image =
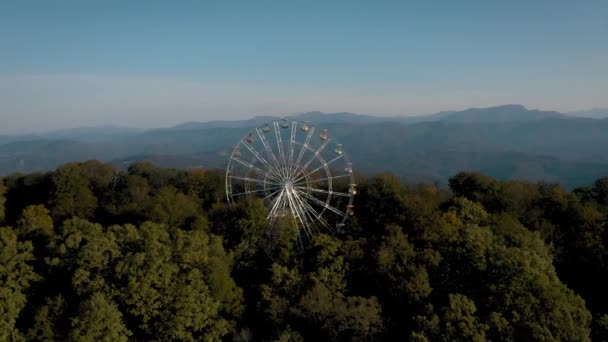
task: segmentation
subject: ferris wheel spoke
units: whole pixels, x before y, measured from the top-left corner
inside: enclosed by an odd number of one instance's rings
[[[264,197],[263,200],[264,200],[268,199],[279,192],[282,191],[283,188],[281,187],[279,187],[279,189]]]
[[[319,179],[309,180],[301,182],[294,182],[293,184],[294,186],[318,182],[335,179],[338,178],[350,177],[352,175],[348,174],[344,174],[346,175],[340,175],[329,177],[321,178]]]
[[[297,202],[299,212],[300,211],[307,223],[306,225],[303,225],[304,229],[309,233],[312,234],[311,229],[312,228],[314,223],[317,219],[317,217],[310,212],[309,211],[310,206],[305,201],[296,194],[294,194],[293,198],[295,202]],[[307,206],[308,205],[308,209]]]
[[[342,154],[327,162],[323,162],[323,164],[317,168],[311,171],[296,179],[295,182],[297,182],[302,179],[322,169],[323,168],[327,168],[328,166],[329,165],[343,157],[343,154]],[[328,179],[332,179],[334,177],[327,177]]]
[[[271,188],[259,189],[257,190],[247,191],[231,194],[229,195],[232,196],[236,196],[250,194],[262,192],[268,192],[269,190],[280,189],[282,188],[280,187],[273,187]]]
[[[310,238],[310,233],[308,229],[308,224],[305,223],[304,215],[301,211],[301,208],[296,203],[295,199],[293,195],[293,191],[292,191],[287,190],[286,193],[287,198],[290,209],[291,212],[293,217],[297,219],[301,223],[304,228],[304,230],[309,238]]]
[[[239,158],[233,158],[235,157],[231,158],[231,159],[241,164],[242,165],[258,172],[258,174],[263,175],[261,176],[266,176],[278,182],[279,180],[274,176],[272,174],[270,170],[266,172],[265,172],[254,165],[250,163],[243,161]]]
[[[329,229],[330,231],[334,231],[333,230],[322,217],[322,212],[320,213],[315,210],[309,203],[302,199],[299,200],[303,203],[302,204],[312,216],[313,217],[312,222],[318,221],[319,222],[325,227]]]
[[[302,196],[298,195],[298,199],[303,207],[305,207],[308,213],[309,219],[310,217],[312,222],[320,218],[321,214],[322,213],[317,212]]]
[[[346,197],[350,197],[350,194],[348,193],[338,192],[334,191],[330,191],[322,189],[315,188],[309,187],[301,187],[295,186],[295,188],[302,190],[309,190],[313,192],[328,194],[333,195],[341,196]]]
[[[259,179],[247,177],[233,176],[228,176],[229,178],[239,180],[257,183],[263,184],[278,185],[278,183],[274,183]]]
[[[320,153],[327,145],[329,141],[329,139],[324,141],[322,145],[315,151],[313,157],[306,163],[300,168],[295,170],[294,175],[296,175],[296,176],[306,170],[314,160],[318,158]]]
[[[302,213],[306,219],[309,224],[311,224],[315,222],[316,218],[313,214],[309,212],[308,208],[306,206],[306,202],[301,199],[297,194],[295,197],[294,195],[294,199],[297,203],[299,207],[299,209]]]
[[[280,178],[280,174],[277,174],[273,167],[269,164],[270,163],[263,158],[263,157],[259,155],[256,150],[251,147],[248,143],[242,140],[241,139],[241,144],[245,146],[254,156],[257,159],[265,165],[268,169],[268,171],[274,174]]]
[[[267,219],[273,218],[282,201],[283,197],[285,193],[285,189],[282,189],[279,195],[273,200],[273,204],[271,209],[267,217]]]
[[[298,195],[298,199],[304,210],[305,214],[308,218],[311,223],[311,227],[315,227],[315,222],[320,222],[324,225],[324,222],[321,217],[321,214],[316,211],[305,199]]]
[[[262,134],[258,128],[256,128],[256,130],[257,134],[265,149],[267,153],[271,158],[274,165],[275,171],[279,176],[280,178],[284,178],[287,176],[286,175],[283,170],[270,146],[263,133]]]
[[[322,201],[317,198],[306,193],[300,190],[295,190],[297,191],[305,197],[312,201],[313,202],[339,215],[344,216],[345,216],[345,213],[344,213],[338,209],[331,206],[327,203]]]
[[[293,172],[297,171],[300,166],[301,161],[306,150],[307,148],[308,150],[308,145],[314,133],[315,129],[313,126],[312,128],[310,128],[307,136],[303,145],[302,146],[297,159],[294,165],[293,166]]]
[[[314,214],[311,214],[316,217],[317,220],[314,222],[320,222],[322,226],[331,231],[332,232],[334,231],[322,216],[322,212],[320,213],[316,210],[309,204],[305,202],[305,206],[309,209],[307,210],[310,211]]]
[[[280,129],[281,131],[281,129],[278,122],[274,122],[274,126],[276,139],[277,147],[279,155],[279,163],[283,169],[287,167],[286,162],[286,161],[283,149],[283,144]]]
[[[279,173],[283,179],[285,175],[281,166],[279,162],[276,157],[276,156],[264,134],[260,132],[260,130],[256,128],[256,131],[267,153],[271,159],[272,162],[277,173]]]
[[[293,120],[291,127],[290,141],[289,148],[288,171],[289,170],[291,174],[293,172],[292,168],[293,164],[295,137],[296,139],[297,122]]]

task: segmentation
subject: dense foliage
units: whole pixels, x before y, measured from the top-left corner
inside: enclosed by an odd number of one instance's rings
[[[359,181],[357,212],[342,235],[320,234],[299,249],[289,221],[267,226],[263,204],[255,199],[230,208],[224,203],[222,174],[218,171],[160,169],[146,163],[132,164],[126,172],[98,162],[67,164],[50,173],[12,175],[0,180],[0,299],[0,341],[38,340],[113,341],[140,340],[274,340],[285,341],[320,340],[509,341],[514,340],[571,341],[606,340],[608,329],[608,178],[598,180],[593,186],[569,192],[557,185],[495,180],[480,174],[462,173],[450,178],[450,191],[427,185],[405,185],[389,174]]]

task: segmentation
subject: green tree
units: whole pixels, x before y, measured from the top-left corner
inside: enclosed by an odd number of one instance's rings
[[[277,342],[303,342],[304,340],[302,336],[298,332],[293,330],[289,327],[285,328],[287,329],[281,331],[278,335],[278,337],[274,340]]]
[[[397,177],[390,175],[380,175],[371,180],[369,184],[364,183],[359,185],[360,191],[357,200],[370,205],[364,208],[365,212],[357,214],[357,216],[369,221],[368,229],[378,229],[387,224],[394,224],[403,225],[406,220],[406,216],[407,212],[404,203],[404,198],[406,195],[406,189],[399,181]],[[381,231],[377,231],[376,233],[381,233]]]
[[[16,329],[15,325],[21,311],[26,306],[27,300],[26,294],[31,283],[40,279],[35,273],[31,264],[33,260],[32,245],[30,242],[22,242],[18,241],[16,233],[9,227],[2,227],[0,230],[0,278],[1,282],[0,291],[0,341],[8,341],[19,336],[20,332]]]
[[[153,223],[146,223],[138,227],[130,225],[106,227],[75,218],[66,221],[50,244],[50,255],[47,259],[53,273],[63,275],[66,296],[86,299],[97,294],[120,307],[130,330],[136,338],[172,340],[220,339],[235,329],[235,321],[242,313],[242,292],[231,277],[231,263],[219,238],[207,235],[203,230],[187,231]],[[40,315],[48,314],[49,309],[41,308]],[[40,330],[49,330],[43,326]]]
[[[50,201],[52,214],[55,219],[61,220],[73,217],[78,217],[86,219],[92,218],[98,205],[98,200],[91,189],[91,181],[82,172],[80,164],[76,163],[67,164],[57,169],[52,178],[53,188]]]
[[[380,333],[383,327],[381,307],[375,297],[367,298],[355,296],[345,296],[340,292],[333,292],[321,282],[315,281],[313,286],[301,297],[296,315],[306,319],[310,327],[306,335],[310,335],[310,331],[319,330],[320,336],[333,340],[339,339],[358,340],[366,340]]]
[[[486,341],[485,331],[489,328],[484,324],[480,323],[476,315],[477,309],[474,302],[462,294],[449,294],[449,305],[443,309],[442,320],[444,326],[445,332],[442,337],[446,341],[454,341],[458,340],[467,341]]]
[[[165,186],[173,186],[181,190],[182,192],[187,191],[188,185],[187,186],[188,178],[185,171],[176,169],[160,168],[149,162],[136,162],[130,165],[128,172],[131,175],[137,175],[145,178],[152,188],[156,191]]]
[[[0,340],[175,340],[183,341],[206,340],[397,340],[432,341],[477,340],[508,341],[518,340],[575,341],[604,340],[608,327],[606,312],[608,213],[603,196],[607,181],[600,179],[593,186],[571,192],[557,185],[511,181],[498,181],[477,173],[460,173],[451,179],[452,193],[430,185],[403,184],[396,176],[384,175],[359,180],[356,213],[342,232],[332,235],[317,233],[299,246],[293,221],[288,218],[268,224],[266,204],[260,199],[243,200],[229,207],[224,200],[222,171],[162,169],[145,162],[132,165],[126,173],[104,163],[92,162],[66,164],[50,174],[11,175],[0,181],[0,212],[14,228],[0,228]]]
[[[480,173],[473,173],[461,172],[449,179],[449,186],[455,195],[465,197],[474,202],[480,203],[491,212],[493,212],[501,209],[499,198],[498,194],[500,190],[498,183],[493,179]]]
[[[186,175],[187,181],[184,192],[189,195],[198,197],[201,201],[203,208],[207,210],[211,209],[212,206],[225,201],[225,185],[223,172],[218,170],[212,170],[194,169],[192,170],[188,170]]]
[[[456,215],[463,223],[468,224],[475,224],[482,225],[488,219],[488,214],[483,207],[483,206],[464,197],[455,197],[451,202],[448,210]]]
[[[271,276],[269,282],[260,286],[260,293],[259,306],[264,316],[268,318],[271,325],[276,326],[286,325],[288,319],[292,310],[297,303],[299,293],[301,293],[303,282],[302,276],[296,269],[292,269],[275,263],[271,267]]]
[[[59,340],[65,340],[65,337],[58,327],[62,322],[65,312],[67,304],[63,296],[59,295],[58,296],[46,299],[44,304],[37,309],[26,336],[27,340],[32,340],[44,342],[51,342]]]
[[[391,291],[393,299],[399,301],[402,305],[408,302],[417,302],[423,300],[430,295],[432,289],[426,268],[417,260],[418,256],[412,244],[408,242],[407,235],[403,234],[401,228],[396,226],[389,227],[389,235],[385,237],[377,253],[378,272],[386,282],[387,287]]]
[[[102,341],[112,342],[117,341],[127,341],[131,333],[125,326],[122,321],[122,315],[115,305],[110,301],[101,293],[93,293],[91,297],[80,304],[77,314],[72,320],[72,329],[70,333],[70,338],[75,341],[89,342]]]
[[[565,286],[557,276],[550,251],[537,233],[530,232],[508,216],[501,216],[491,227],[495,237],[493,247],[488,252],[488,270],[487,285],[490,290],[488,303],[508,321],[513,330],[512,338],[521,339],[569,340],[588,341],[591,316],[585,307],[583,299]]]
[[[152,201],[151,207],[150,218],[156,222],[166,224],[173,227],[189,228],[193,226],[200,229],[206,229],[207,225],[207,220],[200,213],[200,209],[196,201],[192,198],[180,192],[179,193],[175,187],[167,186],[160,189]]]
[[[320,234],[314,237],[304,256],[305,262],[301,266],[296,264],[294,268],[273,264],[270,282],[261,286],[262,300],[259,304],[270,320],[270,325],[280,327],[289,330],[289,322],[302,322],[303,326],[297,332],[306,339],[339,339],[352,340],[372,338],[381,332],[383,327],[381,307],[375,297],[352,296],[347,293],[348,285],[346,278],[348,268],[344,253],[347,252],[340,240],[325,234]],[[298,272],[299,267],[304,268]]]
[[[231,317],[238,317],[242,311],[242,290],[237,285],[231,275],[232,261],[230,257],[225,251],[222,245],[222,241],[219,237],[207,234],[203,231],[199,230],[191,231],[175,230],[172,246],[173,250],[181,252],[173,257],[176,263],[180,265],[180,273],[196,271],[202,273],[201,277],[205,282],[214,300],[220,302],[220,311],[222,316]]]
[[[112,190],[110,198],[106,204],[106,210],[112,218],[112,222],[136,224],[141,223],[147,219],[146,215],[148,214],[146,211],[150,204],[151,200],[151,187],[145,178],[141,176],[122,173],[119,173],[115,182],[112,183]]]
[[[124,250],[123,256],[115,265],[115,275],[120,291],[117,295],[129,316],[138,322],[137,328],[141,336],[148,338],[158,337],[164,340],[194,340],[198,338],[219,339],[231,331],[232,327],[231,318],[238,316],[240,305],[240,291],[230,278],[226,257],[218,240],[211,240],[201,231],[176,231],[177,237],[174,243],[165,225],[146,223],[136,230],[130,226],[112,228]]]
[[[608,177],[604,177],[599,179],[594,182],[592,191],[594,195],[596,202],[600,204],[605,206],[608,205]]]
[[[23,210],[29,205],[42,204],[48,204],[51,191],[52,179],[52,172],[45,173],[19,174],[9,175],[3,179],[6,187],[5,220],[6,223],[15,226]]]
[[[416,328],[410,333],[410,340],[415,341],[486,341],[486,333],[488,326],[480,322],[480,318],[476,315],[477,309],[475,304],[472,300],[461,294],[448,294],[448,301],[446,305],[442,307],[438,314],[436,313],[432,304],[425,305],[414,318]]]
[[[18,222],[19,235],[27,237],[36,237],[49,238],[54,235],[53,221],[48,210],[44,205],[30,205],[24,209]]]
[[[80,174],[84,176],[90,183],[91,190],[99,197],[103,197],[110,188],[117,175],[118,171],[116,167],[110,164],[106,164],[95,160],[91,160],[83,163],[79,164]]]
[[[82,219],[75,218],[65,221],[59,232],[51,241],[49,245],[49,254],[46,258],[51,276],[58,274],[62,275],[55,280],[59,283],[54,286],[66,286],[71,290],[66,292],[67,299],[77,294],[81,297],[86,297],[96,292],[104,293],[110,296],[116,290],[112,284],[114,277],[113,266],[122,255],[115,235],[100,225],[92,223]]]

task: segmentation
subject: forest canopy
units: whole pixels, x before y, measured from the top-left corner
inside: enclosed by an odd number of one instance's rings
[[[459,173],[449,180],[449,190],[426,184],[407,184],[388,174],[357,178],[356,212],[342,233],[318,234],[298,248],[295,234],[281,221],[269,227],[262,201],[254,198],[229,208],[225,202],[222,171],[198,169],[163,169],[144,162],[132,164],[126,171],[95,161],[63,165],[53,172],[9,175],[0,181],[0,341],[125,341],[129,340],[190,341],[198,340],[277,341],[329,340],[496,341],[528,340],[549,341],[572,341],[607,340],[608,327],[608,178],[599,179],[592,185],[569,191],[555,184],[495,180],[479,173]]]

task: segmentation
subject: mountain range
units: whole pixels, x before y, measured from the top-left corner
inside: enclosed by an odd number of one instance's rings
[[[311,112],[293,115],[288,118],[306,121],[329,130],[330,134],[343,144],[357,170],[363,173],[393,172],[407,181],[445,183],[449,177],[460,171],[479,171],[500,179],[519,179],[560,183],[569,188],[591,184],[593,180],[608,175],[608,118],[608,111],[596,110],[584,112],[566,113],[528,109],[521,105],[506,105],[488,108],[472,108],[461,111],[449,111],[428,115],[401,117],[384,117],[346,113],[331,113]],[[259,116],[246,120],[197,122],[184,123],[170,128],[146,130],[117,127],[94,127],[65,130],[33,135],[11,136],[0,136],[0,176],[13,173],[50,170],[65,162],[95,159],[123,166],[135,161],[148,160],[167,167],[194,167],[223,168],[233,145],[252,128],[280,118],[272,116]]]

